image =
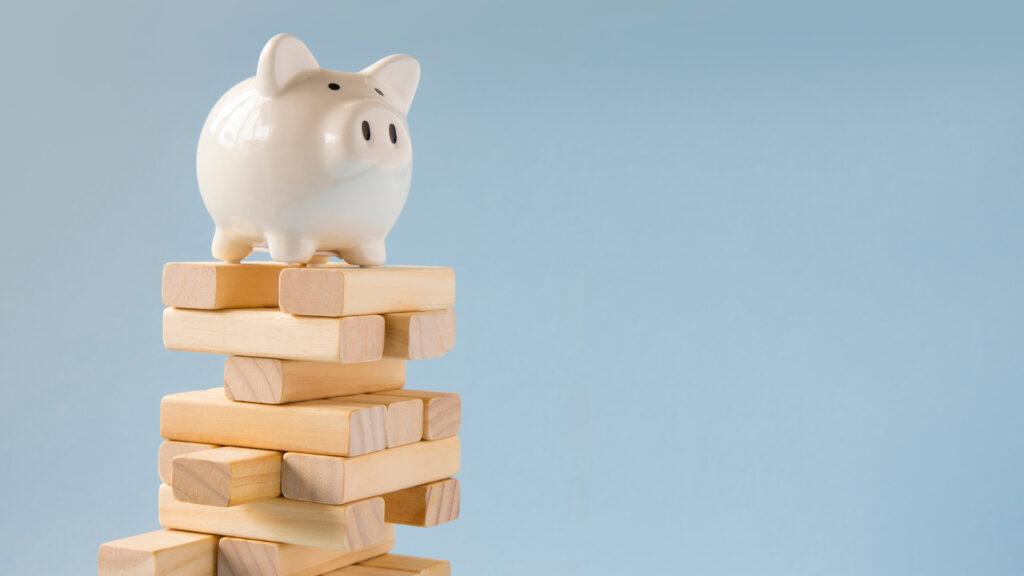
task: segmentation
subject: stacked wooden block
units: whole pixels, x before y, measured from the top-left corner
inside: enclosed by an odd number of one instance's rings
[[[164,529],[104,544],[99,551],[99,575],[302,575],[375,576],[448,575],[450,565],[443,561],[388,554],[395,545],[395,524],[429,527],[453,520],[458,516],[460,447],[461,400],[457,394],[405,389],[406,361],[443,356],[454,344],[454,273],[448,268],[397,267],[359,268],[336,263],[310,269],[269,263],[169,263],[163,271],[164,345],[170,349],[227,355],[222,387],[171,394],[161,404],[159,520]]]

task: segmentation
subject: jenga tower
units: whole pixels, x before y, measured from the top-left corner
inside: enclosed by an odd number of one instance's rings
[[[405,389],[406,360],[442,357],[454,345],[454,273],[450,268],[400,267],[358,268],[338,263],[308,268],[269,263],[169,263],[163,272],[163,342],[168,349],[227,355],[222,386],[167,395],[161,402],[159,522],[164,529],[103,544],[99,551],[99,576],[170,575],[378,576],[449,575],[449,562],[390,554],[395,545],[395,524],[430,527],[458,517],[460,448],[461,401],[458,394]]]

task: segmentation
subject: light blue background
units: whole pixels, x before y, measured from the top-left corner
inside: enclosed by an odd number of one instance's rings
[[[463,513],[459,522],[428,530],[402,528],[397,552],[452,559],[456,574],[910,574],[1024,574],[1024,356],[1022,352],[1024,212],[1024,11],[1010,2],[685,2],[553,3],[520,1],[488,4],[376,3],[105,2],[23,3],[3,9],[0,157],[3,181],[0,437],[0,546],[5,574],[89,574],[100,542],[156,528],[158,408],[162,394],[219,385],[223,358],[162,350],[160,272],[165,261],[208,259],[212,226],[195,187],[194,149],[205,114],[224,90],[255,71],[256,57],[268,37],[284,30],[304,38],[324,66],[354,71],[393,51],[419,57],[424,76],[410,117],[417,162],[410,200],[389,241],[389,262],[453,266],[458,274],[459,345],[445,358],[412,365],[409,386],[457,391],[464,396]]]

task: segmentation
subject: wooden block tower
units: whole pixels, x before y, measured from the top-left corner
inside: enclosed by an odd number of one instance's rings
[[[405,389],[406,361],[442,356],[455,345],[454,272],[447,268],[385,266],[365,269],[338,263],[311,268],[272,263],[208,263],[167,263],[163,275],[163,339],[168,349],[227,355],[221,387],[172,394],[162,399],[159,456],[159,530],[103,544],[99,551],[99,576],[226,576],[230,575],[319,576],[440,576],[450,574],[449,562],[393,554],[396,524],[431,527],[458,517],[461,402],[458,394]]]

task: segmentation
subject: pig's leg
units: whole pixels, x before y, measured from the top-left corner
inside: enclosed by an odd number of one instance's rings
[[[386,257],[385,240],[381,240],[360,245],[340,252],[345,261],[351,264],[362,266],[375,266],[382,265],[385,261]]]
[[[283,231],[275,231],[266,233],[268,248],[271,258],[275,261],[285,263],[300,264],[305,263],[312,259],[316,249],[315,244],[302,236],[291,232]]]
[[[314,254],[314,256],[307,262],[307,266],[312,267],[317,267],[322,266],[326,264],[330,261],[331,256],[328,254]]]
[[[253,247],[251,243],[240,239],[218,228],[216,228],[211,249],[213,257],[228,262],[235,263],[239,262],[251,253]]]

